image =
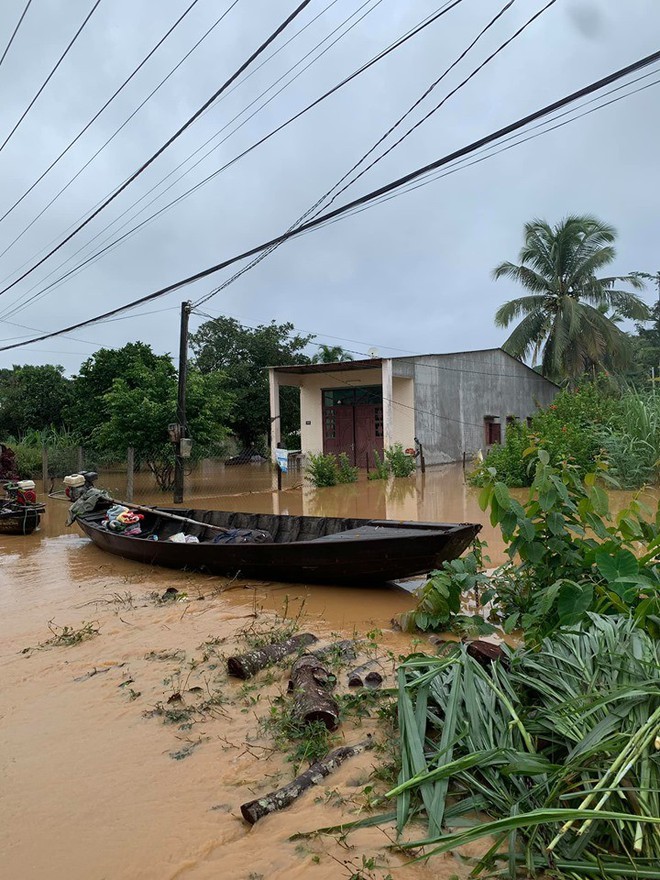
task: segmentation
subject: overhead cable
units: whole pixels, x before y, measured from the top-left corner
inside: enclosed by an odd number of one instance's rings
[[[38,298],[100,257],[189,195],[243,158],[280,131],[309,111],[411,39],[463,1],[461,0],[450,0],[420,22],[395,41],[318,98],[204,179],[114,240],[44,287],[34,295],[25,300],[25,296],[40,285],[35,285],[16,303],[2,314],[9,315],[21,310]],[[121,214],[71,256],[62,262],[57,268],[61,268],[124,215]],[[141,201],[144,196],[134,202],[133,207]],[[185,163],[185,159],[174,171]],[[157,183],[147,194],[157,187]],[[127,224],[123,224],[119,231]]]
[[[122,184],[87,218],[82,222],[57,245],[16,279],[0,291],[0,295],[5,293],[34,271],[76,235],[113,201],[189,128],[197,119],[250,65],[309,4],[312,0],[303,0],[299,5],[225,82],[173,135]]]
[[[6,218],[48,174],[77,142],[137,74],[158,49],[200,0],[193,0],[190,4],[173,24],[137,66],[80,131],[31,185],[0,217],[0,222]],[[227,14],[228,10],[223,15]]]
[[[55,65],[28,105],[3,142],[0,146],[0,151],[5,147],[43,91],[65,58],[99,5],[102,0],[96,0],[92,8],[78,29]]]
[[[290,232],[286,232],[245,252],[232,257],[126,304],[95,317],[23,342],[1,347],[0,351],[13,349],[60,335],[99,322],[142,304],[156,299],[209,276],[276,244],[297,236],[309,229],[317,227],[332,219],[394,191],[462,157],[466,156],[499,139],[635,72],[660,60],[659,50],[596,81],[475,141],[440,158],[312,220]]]
[[[23,21],[24,18],[31,4],[32,0],[27,0],[26,4],[15,28],[11,35],[7,45],[0,59],[0,66],[2,65],[9,50]]]
[[[85,163],[50,200],[45,206],[0,253],[0,258],[5,255],[75,181],[162,87],[220,23],[240,0],[234,0],[230,7],[215,21],[180,60],[118,127]],[[235,84],[222,95],[222,99],[227,97],[251,77],[330,9],[339,0],[331,0],[328,4],[308,22],[269,55],[258,65],[252,68],[240,82]],[[146,196],[143,196],[92,237],[76,254],[86,247],[121,218]],[[157,187],[188,160],[184,161],[158,183],[149,189],[147,194]],[[83,216],[86,216],[103,202],[105,196]],[[21,265],[19,269],[33,261],[38,254]],[[40,254],[58,239],[56,238],[39,252]],[[80,221],[79,219],[68,228],[73,229]],[[11,272],[3,281],[12,276]]]

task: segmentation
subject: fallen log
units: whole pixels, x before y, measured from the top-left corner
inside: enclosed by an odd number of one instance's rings
[[[379,671],[372,667],[381,666],[380,661],[374,659],[366,662],[349,671],[348,678],[348,685],[351,687],[359,687],[366,686],[374,688],[379,686],[383,681],[383,677]]]
[[[329,659],[337,659],[343,661],[349,661],[355,659],[357,655],[356,644],[356,640],[346,639],[332,643],[328,646],[308,652],[321,661]]]
[[[297,660],[292,668],[289,686],[289,691],[293,693],[293,716],[303,724],[309,724],[319,720],[331,731],[336,730],[340,723],[339,718],[340,710],[338,704],[330,692],[334,686],[336,679],[325,667],[317,657],[312,654],[305,654]]]
[[[271,793],[244,804],[240,808],[244,819],[252,825],[265,816],[273,812],[284,809],[311,787],[318,784],[326,777],[335,770],[346,760],[367,750],[372,747],[372,741],[370,737],[352,746],[343,746],[332,751],[322,760],[314,763],[307,770],[285,786]]]
[[[301,633],[283,641],[273,643],[240,655],[235,655],[228,658],[227,663],[228,674],[242,679],[250,678],[262,669],[305,647],[319,640],[316,636],[310,633]]]

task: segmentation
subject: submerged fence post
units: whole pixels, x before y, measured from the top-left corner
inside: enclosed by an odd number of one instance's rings
[[[127,452],[127,472],[126,495],[126,501],[133,502],[134,486],[134,447],[128,447]]]
[[[48,494],[48,484],[49,480],[48,469],[48,451],[45,445],[42,448],[42,470],[43,492],[44,494]]]

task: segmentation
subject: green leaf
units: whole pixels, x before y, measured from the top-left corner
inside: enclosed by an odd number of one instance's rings
[[[564,581],[560,589],[557,605],[560,625],[572,625],[579,622],[591,607],[594,600],[594,593],[592,583],[580,584],[569,581]]]
[[[609,584],[623,577],[631,577],[635,575],[639,572],[639,566],[636,558],[631,551],[624,549],[620,549],[615,555],[602,550],[596,553],[596,564],[600,573]]]
[[[550,460],[549,453],[544,449],[538,449],[538,458],[540,462],[544,465],[548,465]]]
[[[507,511],[511,508],[511,498],[508,490],[505,484],[501,482],[496,482],[494,488],[495,497],[502,510]]]

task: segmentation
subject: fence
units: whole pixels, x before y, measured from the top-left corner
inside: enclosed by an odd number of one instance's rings
[[[83,471],[94,471],[99,474],[97,485],[107,490],[115,497],[128,501],[158,503],[172,503],[172,468],[159,469],[158,477],[154,470],[154,465],[138,457],[131,448],[111,456],[102,455],[93,449],[76,446],[47,446],[33,449],[29,455],[17,454],[17,466],[20,478],[31,478],[41,483],[45,494],[62,491],[62,479],[66,475]],[[293,461],[287,474],[279,474],[270,461],[264,459],[233,464],[218,458],[204,458],[196,461],[191,460],[185,470],[184,501],[219,498],[225,496],[270,492],[279,488],[286,489],[301,485],[305,476],[301,461]]]

